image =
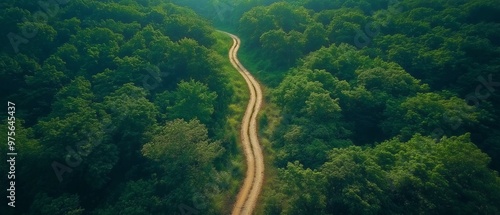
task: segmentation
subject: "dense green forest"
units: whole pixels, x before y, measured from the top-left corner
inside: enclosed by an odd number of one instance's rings
[[[235,160],[243,160],[236,144],[237,135],[228,131],[228,117],[236,92],[224,70],[224,56],[215,50],[218,40],[214,26],[237,33],[242,39],[242,61],[266,86],[266,108],[260,119],[260,129],[267,162],[266,180],[256,214],[500,214],[500,50],[500,4],[494,0],[372,0],[286,0],[142,0],[138,1],[116,0],[60,0],[44,2],[6,0],[1,2],[0,21],[4,34],[0,47],[1,99],[16,103],[16,141],[19,152],[16,175],[16,209],[1,204],[0,210],[13,214],[226,214],[230,212],[243,172]],[[6,140],[9,128],[1,125],[0,137]],[[0,162],[1,174],[8,172],[8,163]],[[0,153],[6,155],[8,144],[0,144]]]
[[[497,2],[488,0],[454,1],[403,0],[399,1],[291,0],[287,1],[238,1],[221,5],[230,5],[231,10],[221,10],[226,14],[238,17],[236,23],[229,16],[227,23],[240,32],[247,57],[246,64],[254,64],[254,70],[268,87],[268,109],[262,116],[261,131],[270,140],[264,146],[277,171],[272,172],[261,202],[259,214],[500,214],[500,179],[497,172],[500,168],[500,98],[497,91],[500,86],[500,7]],[[208,14],[219,14],[221,9],[214,12],[200,12]]]
[[[484,0],[468,1],[432,1],[416,0],[394,1],[335,1],[305,0],[301,1],[283,1],[255,7],[243,14],[237,26],[252,61],[259,65],[259,75],[271,88],[268,97],[280,112],[281,120],[277,123],[263,122],[263,129],[273,129],[267,149],[277,169],[275,178],[265,189],[260,213],[269,214],[500,214],[500,179],[497,172],[500,168],[500,128],[498,124],[500,113],[500,98],[497,91],[500,86],[500,7],[497,2]],[[263,121],[271,116],[263,115]]]
[[[152,0],[140,1],[97,1],[83,0],[38,2],[13,0],[1,2],[0,21],[5,37],[1,40],[0,65],[2,102],[15,102],[15,134],[18,157],[16,177],[16,208],[1,204],[1,214],[184,214],[201,210],[205,213],[220,214],[229,210],[237,188],[231,183],[242,177],[240,171],[231,164],[232,158],[237,154],[236,137],[225,129],[230,104],[234,93],[223,70],[222,59],[227,58],[212,49],[217,41],[214,26],[191,10],[163,1]],[[0,165],[1,174],[8,172],[9,164],[4,161]],[[0,137],[6,140],[8,128],[2,125]],[[4,156],[7,152],[7,143],[0,146],[0,151]],[[2,175],[2,187],[8,183]],[[8,196],[6,189],[2,189],[2,196]]]

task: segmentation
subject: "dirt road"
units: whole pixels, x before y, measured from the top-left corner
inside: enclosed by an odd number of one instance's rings
[[[241,43],[240,39],[235,35],[225,32],[227,34],[231,36],[233,40],[233,45],[229,52],[229,58],[232,64],[240,73],[246,81],[250,92],[250,99],[242,122],[241,131],[241,142],[243,146],[247,164],[246,177],[237,197],[236,202],[232,211],[232,215],[247,215],[252,214],[262,187],[264,176],[264,163],[262,150],[258,139],[257,120],[257,116],[262,104],[262,92],[259,84],[255,79],[244,67],[239,61],[237,57],[237,52]]]

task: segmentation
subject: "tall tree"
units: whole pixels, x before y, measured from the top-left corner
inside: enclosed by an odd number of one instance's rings
[[[203,186],[207,183],[213,180],[214,168],[214,160],[222,153],[224,149],[218,141],[213,141],[208,138],[208,132],[206,127],[197,120],[185,121],[181,119],[177,119],[167,123],[151,140],[142,147],[142,154],[151,161],[161,179],[160,190],[167,198],[166,200],[168,205],[177,205],[187,202],[191,202],[194,194],[197,191],[201,192],[205,190]],[[208,195],[206,192],[202,195]]]
[[[198,119],[205,124],[210,122],[214,112],[214,106],[216,101],[217,95],[215,92],[210,91],[207,85],[192,80],[188,82],[182,81],[178,84],[176,91],[172,92],[171,99],[170,98],[171,105],[167,109],[167,117],[171,119],[181,118],[187,121],[194,119]]]

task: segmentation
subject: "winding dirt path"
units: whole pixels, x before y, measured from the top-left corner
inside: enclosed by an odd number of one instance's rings
[[[237,197],[236,202],[232,211],[232,215],[247,215],[252,214],[257,202],[257,200],[261,190],[264,178],[264,162],[262,150],[258,139],[257,120],[257,115],[261,108],[262,100],[262,93],[260,85],[256,80],[244,67],[239,61],[237,57],[237,52],[241,43],[240,39],[236,36],[230,33],[224,32],[233,38],[233,45],[229,52],[229,58],[232,64],[246,80],[250,93],[250,99],[242,122],[241,133],[241,142],[243,146],[247,164],[246,177]]]

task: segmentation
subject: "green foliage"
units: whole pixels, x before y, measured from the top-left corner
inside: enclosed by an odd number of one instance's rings
[[[489,170],[488,166],[498,170],[498,122],[499,117],[496,75],[500,70],[498,34],[500,28],[497,16],[492,15],[500,11],[498,5],[490,1],[351,1],[347,0],[329,1],[308,0],[283,2],[256,7],[242,15],[239,23],[240,31],[250,45],[245,50],[266,60],[257,63],[264,77],[275,77],[273,71],[288,69],[270,98],[281,110],[282,118],[271,139],[270,152],[274,152],[274,163],[280,170],[279,179],[266,194],[263,211],[267,214],[392,214],[497,213],[498,191],[499,182],[497,173]],[[317,197],[325,196],[328,201],[310,205],[307,198],[297,199],[309,192],[303,185],[284,176],[296,170],[286,163],[297,162],[311,170],[310,174],[320,173],[316,180],[321,183]],[[468,172],[471,165],[483,173],[461,174],[458,170]],[[285,23],[279,18],[293,20],[302,15],[301,22]],[[462,158],[468,167],[454,163]],[[476,146],[492,157],[492,163]],[[298,13],[286,13],[293,7]],[[470,158],[465,150],[472,152]],[[361,147],[347,147],[353,144]]]
[[[293,163],[288,163],[286,169],[280,169],[280,180],[288,183],[283,183],[279,185],[281,187],[276,187],[277,192],[267,198],[269,198],[268,204],[265,208],[265,214],[325,214],[325,207],[328,201],[322,189],[322,187],[326,182],[325,178],[318,171],[314,171],[310,169],[304,169],[303,165],[297,162]]]
[[[213,179],[197,180],[193,178],[218,175],[221,168],[229,166],[230,155],[224,152],[218,141],[208,141],[208,137],[219,140],[226,136],[225,126],[233,89],[223,71],[222,59],[227,55],[221,56],[211,48],[215,44],[214,29],[208,21],[201,18],[191,10],[163,1],[152,0],[142,1],[112,0],[102,1],[77,0],[52,2],[8,1],[1,2],[0,23],[6,32],[18,35],[20,44],[11,44],[9,39],[3,40],[0,52],[0,73],[4,78],[0,84],[2,97],[16,103],[16,126],[20,153],[16,171],[19,178],[16,192],[19,202],[16,214],[178,214],[178,205],[182,203],[188,204],[196,191],[204,191],[203,186]],[[196,162],[190,170],[178,169],[177,172],[186,172],[190,179],[161,168],[142,154],[141,150],[145,144],[158,139],[160,125],[177,118],[191,120],[196,118],[202,121],[190,121],[194,135],[202,134],[211,145],[199,148],[197,154],[185,159],[199,157],[212,149],[214,154],[202,160],[195,160],[206,166],[199,170]],[[226,193],[229,187],[223,187],[221,191],[210,193],[210,199],[224,199],[221,193]],[[206,209],[212,213],[221,213],[221,207],[211,203]],[[179,154],[182,149],[173,147],[165,154]],[[58,174],[52,167],[54,161],[63,172]],[[168,101],[162,101],[166,91]],[[167,190],[165,184],[169,181],[177,181],[169,184]],[[0,169],[7,170],[5,162]],[[2,145],[1,150],[5,153],[7,149]],[[6,212],[4,204],[0,209]]]
[[[368,22],[368,17],[365,16],[362,11],[355,9],[347,8],[343,8],[338,10],[332,11],[322,16],[322,19],[328,18],[330,22],[326,24],[329,34],[329,40],[334,43],[338,44],[342,43],[353,44],[354,40],[353,34],[354,36],[360,29],[364,29],[364,24]]]
[[[374,147],[365,149],[356,146],[340,149],[335,149],[330,152],[328,161],[317,171],[303,170],[299,164],[289,164],[286,169],[281,169],[279,186],[265,197],[267,201],[266,210],[272,211],[276,214],[302,214],[307,211],[317,214],[374,214],[383,213],[387,214],[454,213],[498,213],[499,208],[495,202],[499,202],[500,186],[498,173],[489,169],[488,164],[490,160],[487,155],[481,152],[470,140],[468,135],[442,139],[437,143],[431,138],[417,135],[407,142],[401,142],[395,139],[389,140]],[[309,202],[309,198],[320,198]],[[309,184],[304,182],[314,178]],[[281,197],[281,201],[273,200]]]
[[[155,168],[155,175],[160,176],[160,180],[159,189],[164,193],[167,205],[177,205],[183,203],[191,202],[196,191],[201,192],[205,190],[203,187],[206,183],[213,183],[213,175],[215,172],[213,161],[223,153],[224,149],[218,141],[213,141],[208,138],[208,132],[206,127],[197,120],[186,121],[178,119],[167,123],[162,127],[158,134],[153,137],[152,140],[144,145],[141,151],[144,156],[152,161]],[[209,195],[207,192],[202,194]]]
[[[112,123],[119,130],[127,131],[123,135],[135,135],[140,136],[146,130],[155,123],[158,112],[154,105],[146,98],[146,91],[142,88],[137,87],[131,84],[126,84],[105,98],[103,104],[105,110],[109,111]]]
[[[350,81],[355,78],[355,71],[360,68],[365,68],[373,64],[368,57],[355,50],[355,47],[344,44],[338,46],[333,44],[327,48],[322,48],[310,54],[303,59],[300,66],[310,69],[327,70],[325,71],[332,73],[336,77],[340,79]]]
[[[14,124],[15,128],[15,131],[10,131],[8,127],[10,126],[6,120],[3,120],[0,129],[0,138],[5,139],[5,144],[0,144],[0,153],[4,153],[6,159],[10,158],[6,153],[10,153],[9,146],[13,143],[16,145],[12,145],[18,153],[15,157],[16,162],[15,166],[16,199],[21,198],[28,200],[24,202],[18,201],[15,204],[16,208],[23,207],[29,208],[32,202],[33,194],[39,192],[41,182],[38,180],[41,178],[48,179],[47,172],[51,171],[49,166],[42,162],[48,161],[43,147],[38,140],[34,137],[32,128],[27,128],[23,119],[16,115],[15,114],[16,119]],[[10,170],[10,162],[0,162],[0,171],[5,172],[4,182],[9,183],[8,177],[7,175]],[[7,213],[10,211],[14,212],[14,210],[5,204],[0,207],[0,209]],[[9,196],[8,191],[3,191],[2,194]],[[31,168],[21,168],[24,166],[33,167]],[[33,175],[39,175],[39,177],[33,177]],[[12,141],[10,145],[8,140]],[[9,139],[9,133],[11,134]]]
[[[141,180],[137,181],[131,181],[126,184],[124,189],[122,190],[118,199],[116,205],[110,206],[104,209],[98,210],[97,214],[102,215],[107,215],[119,213],[119,214],[130,215],[151,214],[161,212],[161,207],[164,207],[161,202],[161,198],[155,195],[156,194],[155,190],[156,182],[152,180]]]
[[[170,101],[171,99],[172,106],[167,107],[167,117],[173,119],[180,118],[188,121],[197,118],[201,122],[205,124],[209,122],[214,111],[214,106],[217,96],[216,92],[210,92],[207,86],[199,82],[192,81],[186,82],[180,82],[176,91],[172,93]]]
[[[327,46],[329,42],[327,31],[323,25],[323,24],[319,23],[315,23],[310,25],[309,25],[305,31],[304,30],[305,41],[308,41],[305,45],[305,53],[310,52],[318,49],[324,46]]]
[[[344,139],[351,133],[345,128],[346,124],[342,117],[338,96],[347,83],[334,78],[331,74],[321,70],[304,70],[295,70],[293,75],[287,76],[274,92],[275,102],[283,108],[283,113],[287,118],[283,119],[282,126],[275,135],[277,146],[283,147],[278,154],[278,164],[283,165],[296,159],[302,162],[308,167],[316,167],[326,160],[326,151],[332,147],[339,147],[350,145],[349,141]]]
[[[500,69],[500,32],[499,5],[493,0],[449,1],[403,1],[303,0],[278,1],[274,0],[142,1],[114,0],[101,1],[75,0],[62,3],[50,14],[39,2],[7,0],[1,3],[0,24],[5,32],[18,34],[21,43],[15,45],[8,38],[1,41],[0,56],[1,96],[16,103],[16,137],[21,151],[16,171],[19,176],[19,214],[177,214],[179,204],[188,204],[199,194],[207,197],[208,206],[205,211],[210,214],[227,213],[222,208],[231,203],[221,203],[218,189],[223,183],[216,177],[230,177],[219,169],[226,168],[228,155],[217,139],[224,136],[227,118],[234,108],[229,108],[235,88],[223,71],[222,55],[211,49],[217,43],[211,22],[239,30],[245,55],[261,60],[252,63],[263,78],[280,80],[268,97],[281,110],[282,118],[272,133],[268,153],[274,153],[274,164],[279,168],[277,180],[265,195],[262,212],[271,214],[499,214],[500,178],[488,166],[498,169],[500,165],[498,94],[496,78]],[[67,160],[81,158],[59,182],[51,173],[50,163],[56,161],[68,165]],[[209,20],[202,19],[194,12],[169,2],[188,5]],[[209,191],[203,186],[212,182],[217,189]],[[46,20],[38,16],[37,11],[49,13]],[[367,43],[362,46],[356,42],[360,37]],[[4,162],[0,167],[3,173],[8,167]],[[1,145],[0,150],[5,154],[7,146]]]
[[[217,157],[222,151],[220,144],[221,143],[209,141],[207,130],[198,120],[192,120],[188,122],[181,120],[175,120],[168,123],[162,128],[161,133],[155,136],[152,141],[144,145],[142,151],[144,156],[158,162],[165,172],[169,172],[171,174],[178,174],[182,172],[191,173],[191,171],[170,171],[174,169],[196,169],[203,170],[210,166],[211,161]]]
[[[400,134],[402,139],[407,139],[415,133],[419,133],[425,135],[432,135],[435,129],[442,129],[446,131],[446,135],[454,135],[462,133],[466,127],[475,126],[478,122],[479,114],[473,106],[469,106],[462,100],[456,97],[447,98],[436,93],[427,93],[423,94],[419,93],[414,97],[409,97],[400,103],[395,101],[390,103],[385,113],[387,119],[382,126],[392,135]]]
[[[363,214],[373,214],[380,210],[386,200],[386,193],[384,187],[387,183],[384,181],[385,173],[381,169],[374,161],[369,158],[370,154],[364,152],[358,147],[349,147],[351,148],[333,150],[330,156],[330,160],[323,165],[321,172],[326,176],[327,180],[326,184],[327,196],[330,200],[327,211],[336,212],[342,214],[348,213]]]
[[[329,93],[323,88],[323,84],[321,82],[314,80],[310,81],[304,77],[305,75],[304,73],[300,73],[296,76],[288,76],[280,85],[275,91],[276,95],[276,102],[283,107],[286,111],[301,112],[305,108],[306,102],[308,97],[313,93]],[[313,71],[308,71],[311,73]],[[321,72],[320,70],[316,72]]]
[[[40,193],[35,197],[35,201],[31,207],[31,214],[50,215],[48,214],[59,215],[79,215],[83,214],[85,210],[80,207],[79,199],[78,195],[74,195],[66,194],[60,196],[56,198],[49,197],[46,193]]]
[[[358,75],[357,79],[359,84],[363,86],[375,96],[375,100],[380,101],[386,101],[391,98],[403,98],[409,96],[414,95],[418,92],[428,91],[428,86],[421,84],[420,80],[416,79],[406,72],[399,66],[394,64],[388,64],[388,68],[377,67],[369,69],[363,70],[358,70]]]

